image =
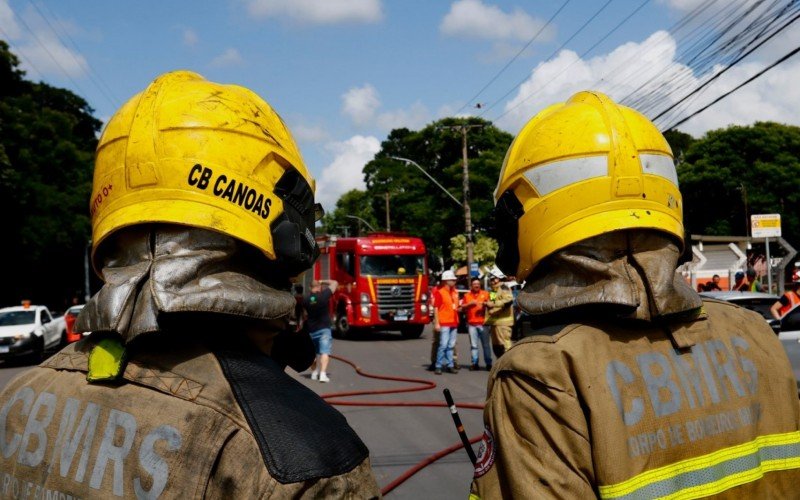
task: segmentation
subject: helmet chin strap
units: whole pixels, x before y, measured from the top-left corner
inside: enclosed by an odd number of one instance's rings
[[[269,322],[275,324],[287,321],[294,310],[295,302],[283,277],[269,271],[274,265],[255,249],[229,236],[205,230],[180,226],[159,224],[132,227],[120,230],[104,244],[102,254],[104,286],[87,304],[76,322],[78,331],[111,332],[119,334],[126,343],[139,335],[160,331],[171,313],[213,313]]]

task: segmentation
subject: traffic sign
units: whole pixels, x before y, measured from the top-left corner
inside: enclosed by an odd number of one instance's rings
[[[762,238],[781,237],[781,221],[780,214],[755,214],[751,216],[751,235],[755,238]]]
[[[475,262],[471,263],[470,271],[470,275],[474,277],[478,277],[479,275],[479,263]]]

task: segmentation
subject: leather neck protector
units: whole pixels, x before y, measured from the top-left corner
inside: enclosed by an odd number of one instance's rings
[[[670,237],[656,231],[620,231],[590,238],[554,253],[539,265],[528,278],[526,286],[518,297],[518,303],[523,311],[533,316],[560,315],[574,308],[582,309],[603,310],[604,316],[649,321],[681,317],[683,313],[696,312],[702,305],[701,299],[675,271],[680,252],[678,247]]]
[[[77,331],[108,332],[118,333],[126,344],[139,335],[164,330],[162,323],[173,313],[210,313],[260,321],[277,330],[283,329],[295,306],[295,299],[288,291],[278,290],[267,283],[281,283],[285,281],[276,266],[251,247],[228,236],[205,230],[173,225],[146,225],[123,229],[110,238],[102,247],[102,278],[105,285],[87,304],[76,321]]]

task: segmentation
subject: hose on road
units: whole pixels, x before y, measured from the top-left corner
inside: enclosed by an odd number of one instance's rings
[[[423,379],[382,375],[365,372],[353,362],[340,356],[330,355],[331,358],[351,366],[358,375],[368,378],[398,382],[407,382],[415,385],[387,389],[352,391],[322,394],[321,397],[331,405],[342,406],[381,407],[448,407],[447,403],[442,401],[408,401],[400,400],[378,401],[341,399],[359,396],[368,396],[403,393],[432,390],[438,386],[435,382]],[[382,488],[381,492],[384,496],[402,484],[425,467],[458,450],[465,447],[462,443],[458,442],[427,457],[410,468]],[[464,409],[484,410],[484,403],[462,403],[457,406]],[[480,441],[481,435],[469,439],[470,445]]]

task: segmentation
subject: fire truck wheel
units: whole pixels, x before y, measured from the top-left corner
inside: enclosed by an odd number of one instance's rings
[[[335,332],[338,338],[346,338],[352,330],[346,315],[337,315],[335,321]]]
[[[404,327],[401,331],[401,335],[407,339],[415,339],[419,338],[422,334],[424,329],[424,325],[409,325]]]

